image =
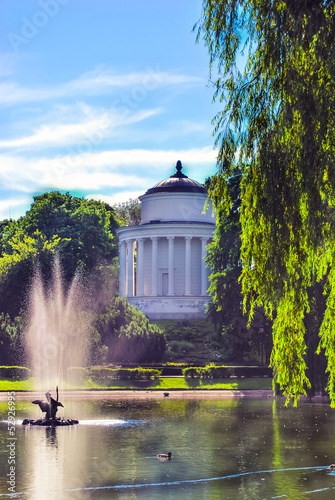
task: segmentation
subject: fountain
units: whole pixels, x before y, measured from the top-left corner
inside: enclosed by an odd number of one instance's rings
[[[23,425],[29,425],[56,426],[64,426],[77,424],[80,422],[75,419],[67,419],[65,420],[55,416],[59,406],[63,407],[62,403],[58,401],[58,386],[56,389],[57,396],[57,400],[53,399],[49,390],[45,395],[48,401],[44,401],[38,400],[32,401],[33,404],[38,404],[42,412],[43,413],[47,413],[43,419],[24,419],[22,422]]]
[[[55,257],[50,284],[46,286],[38,269],[33,279],[28,307],[28,325],[25,337],[26,348],[32,374],[35,378],[35,389],[46,395],[47,401],[35,400],[33,404],[39,404],[40,408],[47,415],[42,419],[25,419],[22,423],[34,425],[71,425],[79,422],[71,419],[65,420],[55,417],[59,406],[63,407],[58,398],[58,387],[64,388],[65,383],[71,383],[70,368],[86,366],[89,340],[90,315],[87,295],[84,291],[79,271],[76,273],[67,291],[63,282],[59,258]],[[52,399],[49,387],[56,387],[57,399]]]

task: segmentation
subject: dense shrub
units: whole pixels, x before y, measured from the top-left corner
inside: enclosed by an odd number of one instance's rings
[[[240,377],[244,377],[248,378],[253,377],[272,377],[272,369],[265,367],[241,366],[216,366],[211,364],[204,367],[192,367],[183,369],[182,372],[185,377],[196,378],[211,378],[215,379],[219,378]]]
[[[171,341],[169,346],[171,351],[176,354],[186,354],[190,352],[194,347],[194,344],[188,341],[184,340],[174,340],[172,341]]]
[[[24,380],[29,378],[30,376],[30,369],[25,367],[17,366],[0,366],[0,377],[1,379],[12,380]]]
[[[185,378],[199,378],[202,376],[203,368],[199,367],[190,367],[182,370],[182,373]]]
[[[165,351],[165,338],[162,331],[155,325],[150,325],[147,317],[137,308],[130,305],[126,299],[115,296],[112,299],[104,314],[98,316],[95,324],[95,328],[101,339],[102,344],[106,345],[108,349],[106,356],[106,362],[128,362],[132,363],[157,362],[162,359]]]
[[[26,364],[23,354],[24,351],[22,343],[23,333],[23,322],[22,318],[18,317],[11,319],[9,315],[4,313],[0,313],[0,364],[8,366],[18,363],[22,364]]]
[[[108,383],[111,379],[122,380],[143,380],[156,379],[160,376],[162,372],[156,369],[147,369],[139,367],[137,368],[114,368],[94,367],[90,369],[89,373],[93,381],[103,383]]]
[[[231,372],[230,368],[226,366],[221,366],[207,365],[203,368],[202,377],[203,378],[226,378],[230,377],[231,373]]]

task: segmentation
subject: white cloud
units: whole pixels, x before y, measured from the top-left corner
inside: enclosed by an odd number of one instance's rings
[[[171,85],[177,85],[194,83],[198,83],[202,79],[189,75],[181,75],[160,71],[158,66],[155,68],[147,67],[145,71],[139,72],[134,72],[123,74],[116,74],[109,68],[105,69],[100,67],[92,71],[87,72],[78,78],[64,85],[69,92],[86,92],[90,94],[104,92],[108,91],[109,94],[111,88],[115,87],[119,87],[123,88],[133,86],[141,86],[148,91],[153,90],[159,87],[163,87]]]
[[[62,146],[80,142],[87,141],[95,146],[103,141],[107,137],[111,135],[116,128],[134,123],[140,122],[161,112],[160,108],[146,110],[142,110],[137,112],[119,112],[116,110],[105,111],[98,114],[93,112],[93,108],[88,107],[89,109],[84,113],[84,117],[78,118],[79,121],[71,123],[58,123],[44,124],[34,130],[32,134],[25,137],[0,141],[0,148],[16,148]]]
[[[20,196],[6,198],[0,200],[0,220],[9,219],[16,219],[23,215],[29,207],[32,202],[31,196],[19,195]]]
[[[33,157],[28,159],[22,156],[6,155],[0,155],[0,182],[3,189],[11,190],[16,189],[21,192],[34,192],[47,189],[99,191],[103,187],[114,192],[116,188],[127,188],[131,186],[137,189],[146,189],[173,173],[173,169],[178,159],[183,162],[185,174],[195,179],[194,171],[207,171],[215,165],[215,153],[212,147],[205,147],[186,150],[154,150],[138,149],[107,151],[51,157]]]
[[[106,69],[100,67],[95,70],[85,73],[79,77],[71,81],[55,86],[32,88],[23,87],[15,82],[5,82],[0,85],[0,104],[6,105],[10,105],[21,102],[38,101],[57,98],[66,98],[75,97],[79,95],[100,95],[113,93],[115,89],[128,89],[130,96],[135,100],[140,101],[146,93],[157,89],[163,87],[174,85],[193,85],[202,82],[200,78],[192,75],[174,74],[168,72],[160,71],[159,67],[153,68],[148,67],[145,71],[117,74],[110,68]]]

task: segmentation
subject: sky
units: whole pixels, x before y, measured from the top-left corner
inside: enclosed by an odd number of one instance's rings
[[[104,201],[112,205],[135,198],[160,181],[174,174],[177,160],[181,160],[184,174],[200,182],[216,172],[216,154],[214,144],[212,120],[218,110],[212,101],[213,91],[208,79],[209,57],[203,42],[196,44],[196,35],[192,28],[201,16],[201,0],[2,0],[0,22],[0,220],[23,216],[33,202],[33,197],[51,191],[69,192],[74,196]]]

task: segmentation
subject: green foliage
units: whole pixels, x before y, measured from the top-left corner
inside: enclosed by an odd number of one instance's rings
[[[62,250],[62,260],[65,271],[65,276],[71,278],[74,274],[79,264],[83,265],[89,271],[101,260],[110,259],[118,254],[114,234],[118,226],[114,209],[104,202],[73,197],[68,193],[51,192],[35,197],[30,210],[17,222],[24,232],[29,235],[38,230],[49,239],[58,236],[64,243]]]
[[[144,380],[157,379],[161,376],[161,371],[156,369],[148,369],[139,367],[137,368],[112,368],[98,367],[94,367],[89,370],[89,373],[93,381],[106,385],[113,379],[116,380]]]
[[[182,373],[185,378],[201,378],[202,368],[194,367],[190,367],[188,368],[184,368],[182,371]]]
[[[273,331],[273,348],[271,360],[277,382],[281,385],[288,402],[292,397],[295,403],[311,384],[306,373],[306,332],[305,319],[310,310],[309,289],[314,279],[325,281],[326,309],[320,331],[321,340],[319,350],[324,349],[327,358],[328,386],[333,407],[335,404],[335,270],[334,266],[335,140],[334,84],[335,80],[335,0],[289,1],[248,0],[244,2],[232,0],[203,0],[203,17],[199,23],[198,40],[203,36],[210,54],[211,77],[214,81],[214,98],[223,102],[223,109],[215,118],[216,143],[219,147],[218,161],[219,171],[211,183],[210,195],[228,211],[231,202],[228,192],[227,181],[237,167],[241,173],[241,235],[242,287],[245,309],[249,301],[252,314],[256,306],[263,307],[270,318],[274,316]],[[243,71],[237,70],[241,51],[245,51],[245,66]]]
[[[12,380],[25,380],[29,378],[30,376],[30,369],[25,367],[19,366],[0,366],[0,377],[1,379]]]
[[[69,194],[62,194],[58,192],[51,192],[40,196],[36,196],[30,210],[17,221],[3,221],[1,227],[0,284],[0,311],[9,313],[12,318],[19,314],[24,302],[37,262],[43,275],[47,281],[51,272],[54,253],[57,252],[61,259],[65,281],[71,280],[79,265],[84,273],[91,275],[91,283],[97,286],[98,291],[102,289],[102,280],[106,281],[103,266],[109,265],[117,253],[117,247],[114,235],[117,225],[114,209],[105,203],[73,197]]]
[[[210,276],[210,286],[209,291],[212,297],[213,303],[208,312],[211,319],[220,333],[225,326],[225,330],[229,332],[243,329],[247,335],[247,318],[243,313],[241,286],[239,282],[239,278],[242,268],[240,253],[241,242],[240,238],[241,234],[241,228],[239,212],[241,202],[240,197],[240,185],[241,174],[237,170],[229,179],[228,193],[233,201],[228,213],[219,200],[214,200],[214,204],[217,216],[217,225],[212,243],[208,245],[207,261],[209,264],[212,272]],[[243,356],[243,350],[240,345],[240,352]]]
[[[4,365],[10,365],[18,362],[24,362],[23,349],[23,323],[22,318],[16,317],[13,321],[8,314],[0,313],[0,363]]]
[[[7,241],[7,253],[3,253],[0,259],[0,311],[10,314],[12,318],[18,315],[30,283],[35,265],[39,262],[43,267],[48,262],[56,249],[60,249],[61,247],[59,238],[54,237],[49,241],[38,229],[30,236],[25,235],[18,229],[15,234]]]
[[[259,361],[269,363],[272,344],[270,339],[271,325],[266,319],[262,310],[258,308],[256,312],[256,318],[248,324],[248,315],[243,311],[242,296],[242,289],[239,278],[242,271],[241,252],[241,234],[240,211],[241,202],[240,193],[241,172],[236,168],[229,179],[227,187],[231,201],[231,205],[228,212],[222,205],[221,199],[214,199],[214,204],[217,216],[217,224],[213,241],[208,247],[207,260],[212,271],[210,278],[210,286],[209,291],[213,300],[208,307],[207,314],[216,327],[218,334],[223,336],[222,342],[226,355],[225,359],[231,362],[243,362],[244,358],[256,354],[256,350],[262,352]],[[263,334],[259,343],[259,331],[261,327]],[[262,355],[265,350],[264,360]]]
[[[151,323],[163,329],[167,343],[167,348],[165,356],[165,361],[169,361],[190,364],[200,364],[212,361],[217,362],[223,361],[224,353],[222,349],[222,343],[220,338],[216,334],[213,324],[207,320],[156,320]]]
[[[159,361],[162,359],[165,349],[165,338],[162,331],[156,325],[150,325],[148,319],[138,308],[131,306],[125,298],[114,296],[106,310],[106,312],[97,316],[95,328],[100,336],[102,344],[108,346],[108,353],[105,359],[109,362],[146,362]]]
[[[169,347],[172,352],[178,356],[182,356],[187,355],[190,351],[194,349],[194,345],[193,343],[186,340],[174,340],[170,342]]]
[[[272,369],[264,367],[238,366],[217,366],[213,364],[209,364],[204,367],[192,367],[186,368],[182,370],[184,377],[189,378],[216,379],[234,377],[242,377],[246,378],[259,377],[272,377]]]
[[[183,369],[182,371],[185,378],[202,378],[206,379],[211,378],[229,378],[231,374],[229,367],[225,366],[216,366],[211,364],[204,367],[192,367]]]
[[[137,199],[130,199],[126,202],[120,203],[114,205],[113,207],[115,210],[120,226],[126,226],[139,225],[141,221],[141,202]]]

